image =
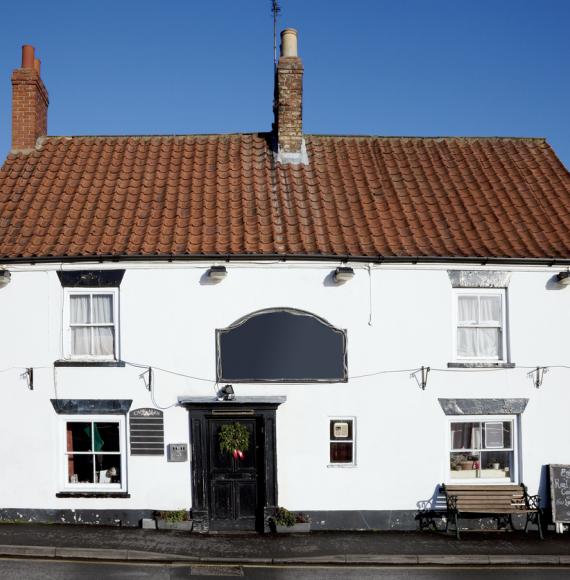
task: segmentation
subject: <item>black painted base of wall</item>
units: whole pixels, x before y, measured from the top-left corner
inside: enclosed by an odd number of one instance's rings
[[[153,510],[98,510],[80,509],[76,510],[62,509],[27,509],[5,508],[0,510],[0,522],[38,523],[61,524],[78,524],[101,525],[123,527],[139,527],[143,518],[151,518],[155,515]]]
[[[420,518],[417,510],[319,510],[317,511],[303,511],[311,517],[311,529],[315,531],[414,531],[420,529]],[[5,508],[0,510],[0,522],[100,525],[122,527],[140,527],[142,518],[154,518],[154,510],[105,510],[23,509]],[[476,518],[469,520],[460,520],[461,530],[490,530],[497,529],[497,521],[493,518]],[[444,531],[446,526],[445,512],[437,512],[423,517],[424,530]],[[524,527],[525,517],[515,516],[514,521],[517,530]],[[194,532],[205,531],[199,526],[194,525]],[[449,533],[454,533],[454,525],[450,524]],[[533,530],[537,527],[532,523],[528,528]]]

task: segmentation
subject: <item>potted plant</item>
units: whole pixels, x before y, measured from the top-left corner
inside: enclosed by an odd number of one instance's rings
[[[167,511],[161,511],[155,512],[155,518],[158,529],[167,530],[192,531],[193,523],[189,515],[189,511],[185,509],[179,509],[181,510]]]
[[[306,514],[298,512],[292,512],[282,507],[278,507],[275,511],[274,515],[270,518],[270,524],[273,530],[278,533],[305,533],[310,532],[310,517]]]

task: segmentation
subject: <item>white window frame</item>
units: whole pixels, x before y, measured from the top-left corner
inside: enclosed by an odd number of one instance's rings
[[[519,483],[519,470],[520,452],[519,429],[519,415],[451,415],[447,416],[445,437],[446,441],[445,476],[444,481],[451,485],[487,485],[491,484],[495,485],[506,485]],[[473,478],[457,479],[451,478],[450,459],[452,452],[463,452],[461,451],[453,451],[451,445],[451,423],[489,423],[504,422],[509,420],[512,424],[512,445],[513,459],[512,474],[509,479],[487,478]],[[496,451],[501,449],[495,448],[486,448],[490,451]],[[466,453],[471,450],[465,450]]]
[[[89,414],[81,415],[61,415],[60,420],[61,441],[60,448],[60,472],[61,490],[68,492],[127,492],[127,453],[125,416],[121,415],[101,415]],[[67,424],[72,422],[81,423],[117,423],[119,426],[119,450],[121,461],[121,483],[73,483],[69,482],[68,471],[68,456],[70,453],[67,449]],[[90,452],[73,452],[76,454],[96,455],[97,452],[92,451]],[[118,454],[113,452],[111,454]]]
[[[506,289],[502,288],[483,289],[483,288],[463,288],[459,289],[454,289],[453,306],[453,360],[457,362],[489,362],[504,363],[508,362],[507,341],[507,298]],[[466,357],[458,355],[458,342],[457,338],[459,326],[459,296],[499,296],[501,299],[501,319],[499,328],[500,332],[500,356],[496,357]],[[476,325],[461,325],[461,327],[470,328],[498,328],[493,324],[480,323]]]
[[[326,426],[327,430],[327,467],[332,468],[352,468],[357,466],[356,453],[357,427],[355,416],[331,416],[333,417],[328,417]],[[330,462],[331,452],[331,443],[352,443],[352,462],[334,463]],[[331,422],[342,422],[345,421],[352,421],[352,438],[347,438],[346,440],[332,439],[330,435]]]
[[[119,360],[119,295],[118,288],[66,288],[64,294],[63,324],[64,340],[64,358],[70,360],[93,361],[108,361]],[[113,298],[113,325],[114,335],[113,354],[109,355],[77,354],[72,353],[71,312],[71,296],[84,295],[94,296],[94,294],[101,295],[111,295]],[[103,324],[100,326],[112,326],[109,324]]]

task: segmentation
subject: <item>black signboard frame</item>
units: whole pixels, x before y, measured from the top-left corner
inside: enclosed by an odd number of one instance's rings
[[[549,464],[549,475],[550,493],[552,516],[553,523],[558,524],[570,523],[570,464]],[[557,499],[560,499],[561,495],[560,489],[565,489],[568,500],[568,504],[566,514],[559,513],[557,509]],[[555,482],[560,480],[561,476],[565,480],[566,486],[562,487],[556,487]],[[556,471],[559,471],[560,476],[556,475]],[[565,469],[565,473],[561,472]]]

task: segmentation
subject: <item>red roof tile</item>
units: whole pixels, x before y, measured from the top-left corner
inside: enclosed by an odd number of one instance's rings
[[[570,259],[570,175],[544,139],[476,138],[405,138],[306,136],[309,165],[282,165],[274,160],[269,134],[131,137],[47,137],[33,153],[9,155],[0,172],[0,259],[99,256],[269,255],[328,256]]]

